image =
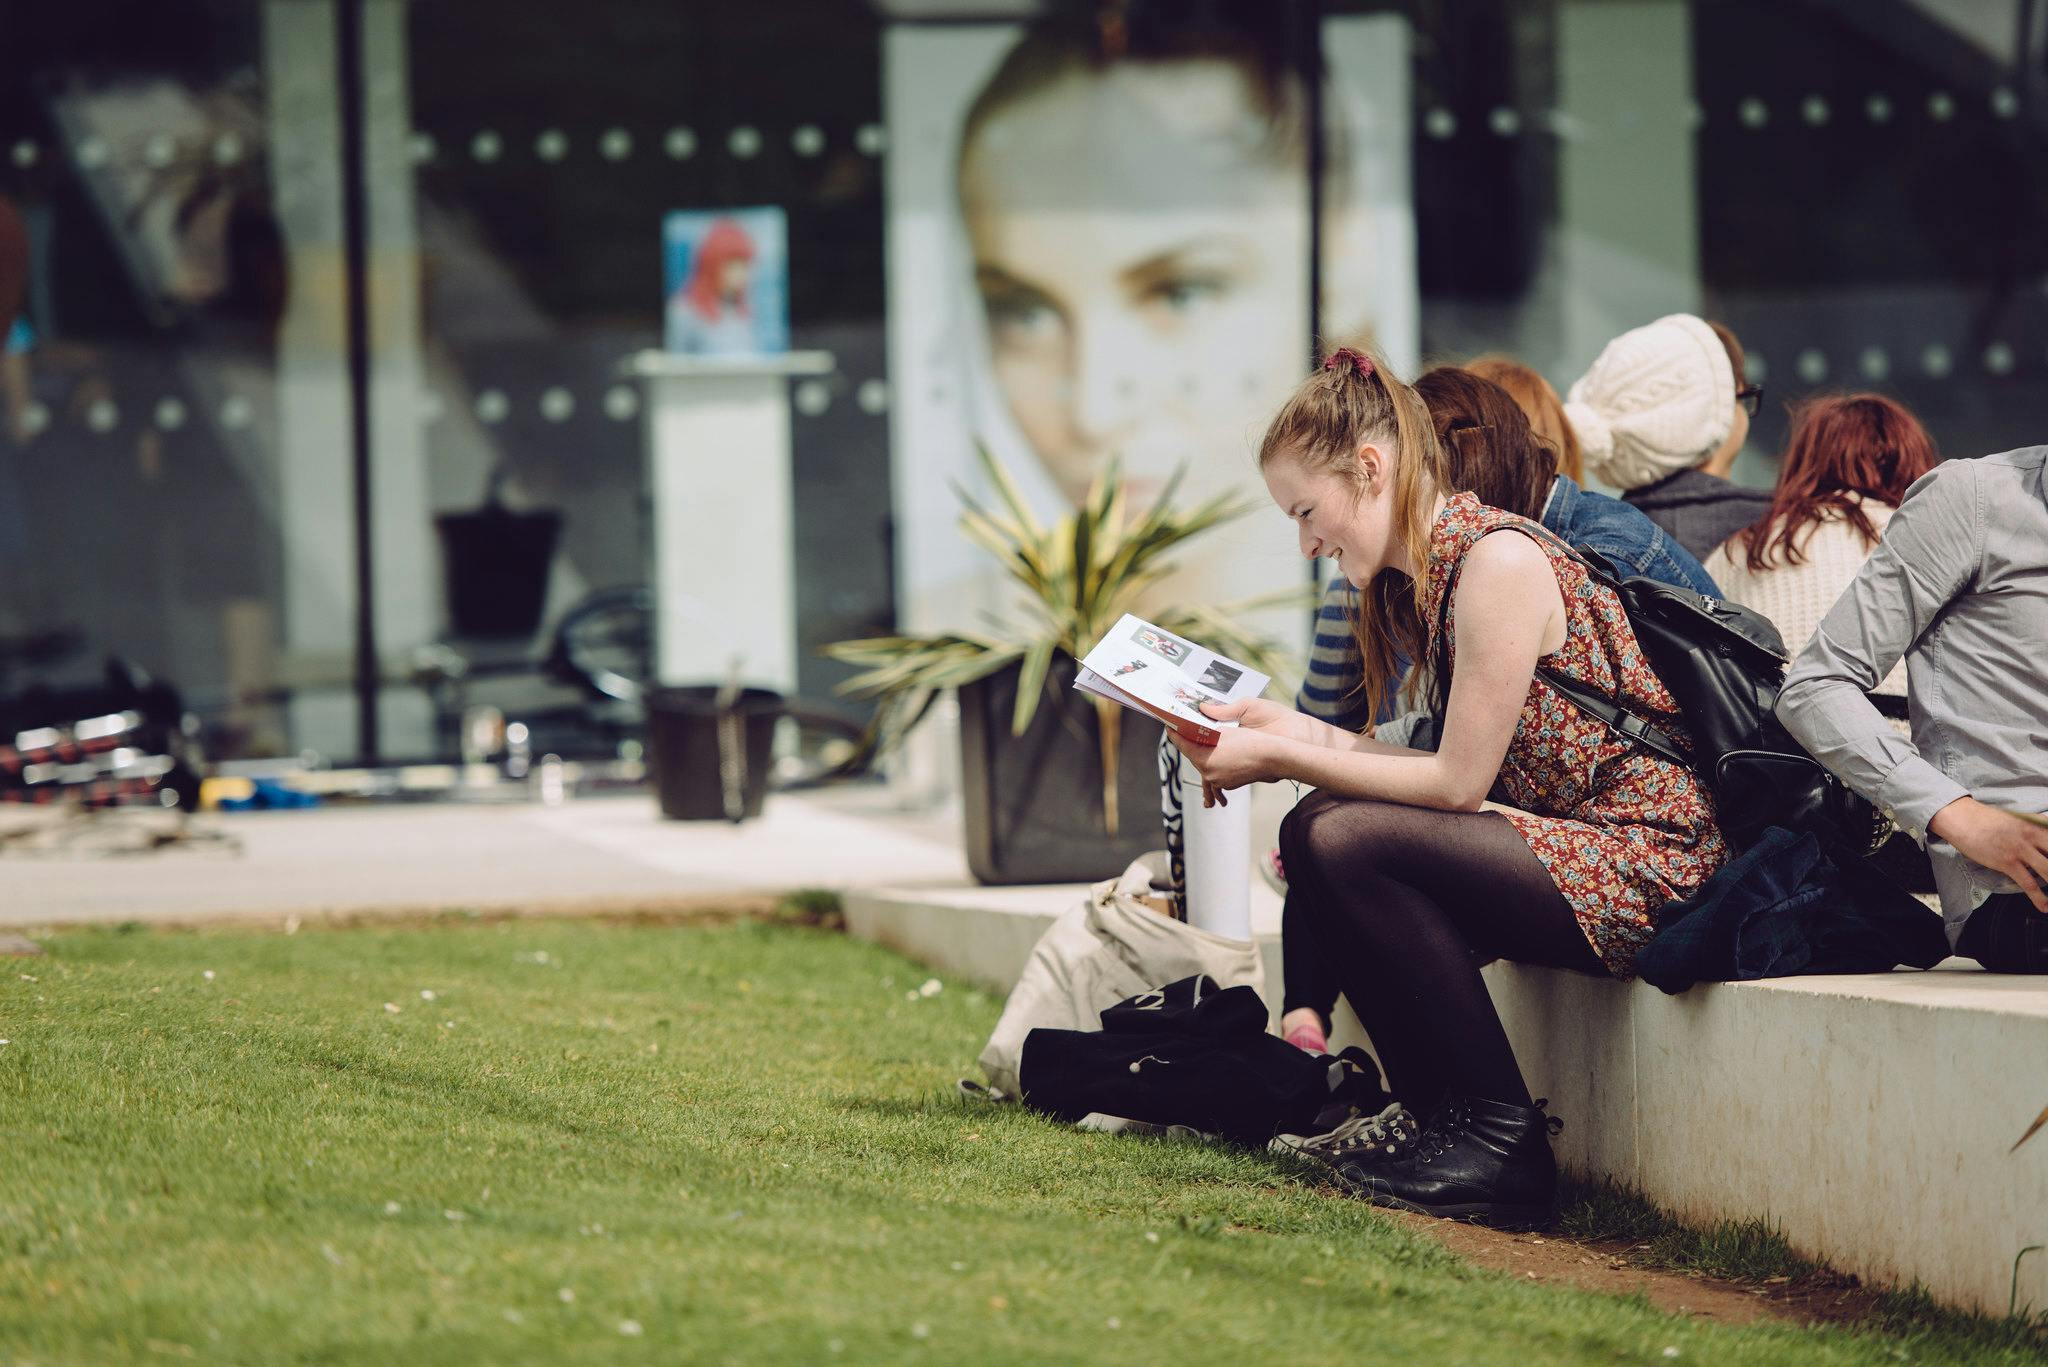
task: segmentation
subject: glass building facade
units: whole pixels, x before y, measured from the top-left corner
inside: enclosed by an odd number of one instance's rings
[[[2029,445],[2048,425],[2048,129],[2041,7],[2015,0],[1491,0],[1050,5],[880,1],[159,0],[78,6],[0,4],[0,557],[0,690],[78,680],[115,654],[180,686],[215,757],[437,758],[460,751],[460,702],[573,718],[586,697],[547,664],[561,623],[630,618],[650,571],[649,402],[630,359],[676,344],[672,217],[775,211],[787,258],[747,247],[757,284],[773,264],[790,347],[831,361],[788,382],[798,695],[852,713],[821,643],[980,612],[986,590],[956,563],[952,486],[985,443],[1052,509],[1117,455],[1138,480],[1192,463],[1197,483],[1248,486],[1257,421],[1324,341],[1370,335],[1403,365],[1508,351],[1565,388],[1613,334],[1668,311],[1694,310],[1734,328],[1768,394],[1737,477],[1768,484],[1790,404],[1819,391],[1874,389],[1914,407],[1948,455]],[[1274,515],[1221,544],[1200,593],[1299,580],[1289,534]],[[568,723],[555,748],[612,742]]]

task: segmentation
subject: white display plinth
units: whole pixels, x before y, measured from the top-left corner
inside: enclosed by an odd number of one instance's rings
[[[723,682],[737,657],[745,683],[793,694],[797,673],[790,423],[787,383],[791,376],[830,374],[836,362],[828,352],[801,352],[759,357],[705,357],[650,351],[633,356],[627,369],[644,382],[657,681],[666,685]]]

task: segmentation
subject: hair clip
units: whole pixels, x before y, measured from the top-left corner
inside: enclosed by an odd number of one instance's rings
[[[1345,346],[1336,350],[1327,357],[1323,364],[1323,370],[1339,370],[1348,364],[1353,367],[1361,378],[1368,377],[1374,373],[1374,363],[1370,357]]]

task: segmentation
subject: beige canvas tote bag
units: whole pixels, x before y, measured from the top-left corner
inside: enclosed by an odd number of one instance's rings
[[[1133,862],[1120,877],[1093,885],[1083,903],[1064,913],[1038,941],[979,1061],[992,1091],[1012,1100],[1020,1094],[1018,1074],[1025,1037],[1033,1028],[1100,1030],[1099,1012],[1124,999],[1192,975],[1207,974],[1222,987],[1246,985],[1262,991],[1261,962],[1256,941],[1226,938],[1177,921],[1141,901],[1153,893],[1149,856]]]

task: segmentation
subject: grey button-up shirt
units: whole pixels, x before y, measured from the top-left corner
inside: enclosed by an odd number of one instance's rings
[[[1787,674],[1777,707],[1778,718],[1805,748],[1861,795],[1882,807],[1929,849],[1951,941],[1970,912],[1992,893],[2015,890],[2012,882],[1927,836],[1927,824],[1941,808],[1966,795],[2003,810],[2048,812],[2048,488],[2044,488],[2044,445],[1978,458],[1947,461],[1910,487],[1878,546]],[[1905,657],[1912,742],[1900,738],[1863,696]]]

